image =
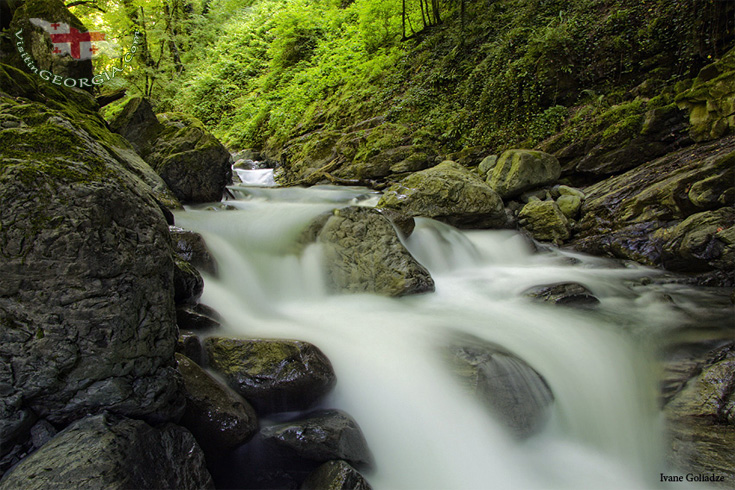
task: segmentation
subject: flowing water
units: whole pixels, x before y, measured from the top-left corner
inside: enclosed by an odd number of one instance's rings
[[[328,293],[322,281],[320,249],[314,244],[296,256],[294,244],[302,230],[320,213],[345,205],[375,206],[379,195],[366,189],[321,186],[308,189],[232,186],[236,199],[177,213],[177,225],[200,232],[219,263],[220,277],[205,277],[204,301],[224,316],[228,336],[290,338],[313,342],[331,359],[339,382],[322,406],[344,409],[358,421],[375,456],[376,470],[366,475],[376,490],[409,489],[616,489],[659,488],[659,474],[665,472],[652,340],[679,322],[678,313],[654,291],[641,288],[639,279],[657,275],[654,270],[553,250],[535,254],[526,239],[511,231],[461,231],[432,220],[418,218],[415,231],[404,243],[416,258],[429,269],[436,283],[436,293],[400,298]],[[444,363],[437,349],[458,334],[468,334],[501,345],[532,365],[546,379],[555,397],[551,417],[542,432],[524,441],[516,440],[461,388]],[[597,310],[578,310],[533,303],[520,295],[527,287],[561,281],[583,282],[602,302]],[[263,174],[253,177],[263,184]]]

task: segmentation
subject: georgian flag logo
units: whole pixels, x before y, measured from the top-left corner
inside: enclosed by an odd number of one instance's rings
[[[73,58],[79,60],[91,59],[93,57],[108,49],[108,43],[104,41],[106,34],[99,32],[81,32],[65,23],[55,22],[49,22],[45,20],[37,18],[33,18],[29,21],[34,25],[42,28],[49,34],[54,48],[52,52],[60,56],[69,55]]]

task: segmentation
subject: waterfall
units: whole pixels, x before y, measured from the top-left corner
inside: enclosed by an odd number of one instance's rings
[[[366,294],[340,295],[328,292],[321,277],[321,251],[314,243],[298,254],[297,238],[313,218],[341,205],[374,205],[378,196],[367,189],[323,186],[307,189],[233,186],[236,201],[226,201],[233,209],[221,213],[195,207],[176,214],[177,225],[202,233],[222,272],[217,278],[206,277],[202,301],[218,310],[225,319],[226,336],[300,339],[314,343],[331,359],[338,377],[337,387],[322,405],[345,410],[359,422],[376,459],[376,470],[366,475],[376,490],[413,489],[646,489],[660,486],[659,473],[665,472],[650,334],[677,322],[677,313],[666,304],[641,300],[628,284],[657,272],[643,267],[622,267],[610,261],[564,252],[533,253],[533,245],[518,233],[507,231],[461,231],[430,219],[417,219],[415,232],[403,242],[415,257],[429,269],[437,285],[434,293],[395,299]],[[456,381],[437,351],[459,333],[502,346],[530,364],[544,377],[555,397],[548,422],[538,435],[518,441]],[[529,286],[570,280],[584,284],[602,301],[596,310],[579,310],[534,303],[520,295]]]

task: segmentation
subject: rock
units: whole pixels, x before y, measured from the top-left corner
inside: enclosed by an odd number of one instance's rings
[[[419,216],[433,218],[461,228],[498,228],[506,225],[506,219],[501,198],[476,175],[455,162],[445,161],[435,167],[412,174],[387,189],[378,204],[378,208],[394,209],[410,216]]]
[[[217,263],[207,247],[203,238],[200,234],[174,226],[170,226],[169,229],[173,244],[175,253],[183,260],[187,261],[199,271],[216,277],[217,269]]]
[[[76,59],[68,55],[60,56],[54,53],[49,33],[31,21],[31,19],[39,19],[50,23],[55,22],[67,24],[80,32],[87,32],[86,28],[77,17],[72,14],[60,0],[29,0],[22,3],[15,11],[9,30],[14,34],[22,30],[24,54],[30,55],[27,61],[22,60],[19,54],[15,53],[10,57],[16,67],[22,68],[26,65],[29,72],[34,66],[39,73],[44,70],[52,73],[49,78],[58,80],[54,84],[61,85],[68,79],[73,80],[75,87],[91,92],[93,87],[92,80],[94,75],[92,59]],[[82,87],[76,85],[79,79],[86,79],[86,85]],[[17,37],[12,39],[17,42]]]
[[[525,438],[537,432],[542,428],[549,416],[550,407],[554,399],[553,394],[543,377],[523,360],[499,346],[471,336],[463,336],[452,341],[445,349],[452,370],[462,380],[464,385],[487,406],[497,419],[505,425],[518,437]]]
[[[556,200],[556,204],[561,212],[569,219],[575,219],[579,213],[582,205],[582,200],[579,196],[575,195],[562,195]]]
[[[359,467],[369,467],[372,463],[372,456],[361,430],[353,418],[339,410],[320,410],[308,414],[303,418],[290,422],[267,427],[261,430],[260,436],[266,443],[291,450],[299,457],[318,462],[326,462],[332,460],[344,460],[350,464]]]
[[[668,460],[672,465],[686,472],[724,476],[727,483],[735,480],[735,453],[722,449],[732,447],[735,443],[735,365],[735,344],[730,344],[714,352],[702,367],[700,373],[689,381],[681,391],[669,401],[664,410],[668,424],[673,446]]]
[[[715,139],[732,132],[735,127],[735,89],[733,85],[735,81],[735,50],[731,50],[717,62],[703,68],[693,83],[691,88],[677,96],[676,101],[679,107],[689,109],[690,136],[696,141],[705,141]]]
[[[210,332],[221,328],[221,324],[217,319],[213,318],[211,313],[207,314],[206,310],[202,310],[203,305],[199,304],[193,305],[183,304],[176,307],[176,318],[177,324],[180,330],[185,330],[194,331],[202,333]]]
[[[174,281],[175,301],[177,305],[182,304],[191,304],[196,303],[201,296],[204,285],[202,277],[196,269],[186,261],[175,258]]]
[[[567,218],[556,203],[552,201],[531,201],[522,208],[519,214],[519,224],[525,229],[537,240],[549,240],[558,243],[569,238],[570,236],[571,227]]]
[[[176,348],[176,352],[182,354],[197,364],[202,366],[204,363],[204,351],[200,337],[196,333],[185,331],[181,331]]]
[[[719,284],[735,284],[735,273],[722,254],[731,246],[727,242],[730,214],[735,196],[735,137],[730,136],[713,143],[696,145],[647,163],[625,173],[605,180],[585,189],[586,196],[571,244],[578,250],[592,254],[632,260],[651,266],[666,266],[677,272],[720,272],[724,278]],[[701,258],[692,262],[683,240],[687,235],[701,246]],[[725,209],[713,215],[702,215],[679,227],[689,217],[707,211],[716,211],[721,208]],[[707,238],[692,232],[701,224]],[[698,271],[690,270],[693,264]]]
[[[390,166],[390,173],[396,173],[417,172],[431,167],[434,163],[434,157],[422,152],[419,152],[411,154],[403,160]]]
[[[180,427],[170,424],[156,430],[143,421],[103,414],[81,419],[61,432],[44,446],[17,465],[0,483],[0,490],[24,489],[33,490],[84,488],[126,489],[131,488],[169,488],[195,490],[214,487],[205,465],[204,457],[192,434]]]
[[[415,227],[415,221],[413,217],[405,215],[389,208],[382,209],[379,209],[379,212],[388,218],[394,226],[402,235],[402,237],[407,238],[411,235]]]
[[[84,416],[108,409],[120,414],[158,422],[176,418],[183,409],[180,377],[172,363],[177,336],[173,298],[173,264],[167,224],[151,188],[120,160],[120,155],[106,142],[117,138],[84,114],[78,120],[68,115],[76,110],[70,104],[62,112],[17,96],[0,98],[0,119],[9,115],[23,122],[22,126],[0,129],[0,223],[0,251],[4,259],[0,263],[0,381],[3,396],[0,402],[0,445],[3,451],[18,438],[26,439],[36,416],[63,425]],[[18,91],[4,76],[13,73],[18,84],[30,78],[8,67],[0,67],[0,88]]]
[[[478,172],[480,176],[483,180],[487,179],[489,173],[492,173],[497,163],[498,157],[497,155],[489,155],[482,160],[478,166]]]
[[[508,150],[502,153],[495,166],[492,173],[487,179],[487,183],[499,194],[502,200],[520,195],[524,191],[545,185],[554,183],[561,176],[561,168],[556,157],[540,151],[516,149],[518,150]]]
[[[178,368],[183,377],[187,402],[186,409],[179,423],[190,430],[208,457],[215,457],[220,453],[240,445],[251,439],[258,432],[258,420],[254,410],[247,401],[221,384],[191,360],[180,354],[176,354]]]
[[[346,462],[339,460],[326,462],[317,468],[314,472],[309,475],[300,488],[303,490],[371,490],[372,488],[364,477],[355,469]]]
[[[556,305],[580,308],[596,307],[600,302],[591,291],[581,284],[570,282],[561,283],[535,286],[524,291],[522,295],[536,300]]]
[[[158,121],[148,100],[140,97],[136,97],[129,100],[123,108],[109,123],[110,129],[115,132],[121,135],[130,142],[134,149],[141,155],[147,157],[151,150],[153,144],[165,127]]]
[[[578,189],[569,186],[563,185],[558,185],[560,186],[555,186],[556,190],[560,196],[573,196],[578,197],[582,200],[584,200],[585,196],[584,192]],[[555,196],[556,199],[559,196]]]
[[[334,211],[330,216],[317,218],[314,222],[325,224],[317,231],[310,227],[309,236],[316,234],[315,241],[323,246],[325,261],[327,285],[337,291],[352,293],[373,293],[391,296],[400,296],[434,291],[434,283],[428,271],[412,257],[400,241],[392,224],[385,216],[375,209],[360,207],[350,207]]]
[[[310,343],[288,340],[241,340],[212,337],[205,340],[205,350],[210,367],[227,380],[229,386],[251,403],[259,414],[308,409],[332,389],[337,380],[330,362],[320,350]]]

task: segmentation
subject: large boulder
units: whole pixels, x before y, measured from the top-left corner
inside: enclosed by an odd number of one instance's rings
[[[711,143],[698,145],[647,163],[625,173],[600,182],[585,189],[586,198],[581,210],[581,217],[575,230],[574,247],[584,252],[634,260],[651,266],[663,266],[678,272],[706,272],[720,284],[735,284],[735,270],[729,265],[732,258],[732,207],[735,202],[735,137],[730,136]]]
[[[82,59],[74,57],[68,54],[61,54],[55,53],[50,34],[42,27],[43,23],[49,25],[53,23],[65,24],[79,32],[87,32],[86,28],[77,17],[72,14],[61,0],[28,0],[19,5],[15,10],[9,31],[13,33],[13,42],[22,42],[23,55],[29,55],[24,61],[17,52],[12,55],[9,60],[13,65],[19,68],[24,67],[26,71],[35,71],[39,77],[41,71],[47,71],[52,73],[48,77],[58,85],[62,84],[67,79],[73,80],[76,87],[92,91],[93,66],[91,58]],[[79,79],[86,79],[86,85],[82,88]],[[20,30],[20,38],[16,35]]]
[[[498,159],[487,179],[487,184],[504,199],[515,197],[528,190],[545,185],[553,183],[560,177],[561,169],[557,158],[552,155],[539,151],[533,150],[516,149],[503,152]]]
[[[525,438],[539,431],[548,419],[554,396],[544,378],[525,361],[498,345],[470,336],[462,336],[452,340],[445,349],[445,354],[451,368],[471,393],[482,401],[496,418],[518,437]]]
[[[206,339],[204,347],[210,367],[227,381],[228,385],[253,405],[259,414],[309,409],[332,389],[336,382],[336,377],[331,364],[325,355],[315,346],[306,342],[287,340],[265,340],[259,339],[243,340],[213,337]]]
[[[338,460],[327,462],[320,466],[306,478],[301,487],[301,490],[372,490],[372,488],[366,479],[354,468],[344,461]]]
[[[258,419],[253,409],[247,401],[220,383],[190,359],[181,354],[177,354],[178,369],[183,375],[187,403],[185,412],[179,423],[191,431],[207,455],[216,457],[218,453],[231,449],[250,440],[258,432]]]
[[[375,293],[390,296],[401,296],[409,294],[429,292],[434,291],[434,283],[429,273],[408,251],[401,242],[394,227],[386,216],[376,210],[362,207],[350,207],[337,210],[330,214],[322,215],[315,220],[314,225],[305,232],[306,238],[322,244],[324,251],[327,283],[334,290],[353,293]]]
[[[559,243],[569,238],[571,233],[571,226],[568,219],[558,206],[554,201],[541,201],[537,199],[531,201],[520,210],[519,217],[519,224],[531,234],[536,240],[547,240]]]
[[[409,216],[420,216],[436,219],[461,228],[498,228],[506,226],[507,219],[503,207],[502,201],[496,192],[486,184],[475,174],[455,162],[446,161],[436,166],[410,175],[386,190],[377,207],[397,210]]]
[[[0,489],[5,490],[25,489],[30,490],[85,488],[100,488],[120,490],[135,488],[146,489],[160,489],[195,490],[214,488],[211,477],[206,468],[204,456],[191,433],[173,424],[167,424],[160,428],[154,428],[142,421],[102,414],[82,419],[62,431],[40,449],[17,465],[0,483]]]
[[[0,254],[0,373],[0,458],[19,440],[27,439],[29,426],[37,416],[62,425],[104,409],[158,423],[178,416],[183,409],[179,375],[173,358],[177,335],[173,298],[173,263],[167,223],[151,189],[131,167],[124,165],[114,147],[115,137],[84,112],[75,112],[71,104],[57,103],[63,111],[17,96],[0,98],[0,142],[0,200]],[[0,67],[0,90],[13,92],[20,87],[3,76],[17,74],[16,81],[22,81],[23,74],[8,67]],[[41,100],[45,94],[36,92],[33,96]]]
[[[150,152],[153,144],[164,128],[157,118],[148,100],[141,97],[135,97],[128,101],[121,111],[115,115],[109,124],[111,130],[121,135],[130,142],[133,147],[140,155],[147,156]]]
[[[666,405],[665,412],[672,444],[672,449],[669,455],[669,462],[682,471],[700,474],[713,474],[724,478],[726,488],[735,478],[735,453],[729,449],[735,445],[735,344],[731,344],[714,351],[700,367],[699,374],[693,377]]]

